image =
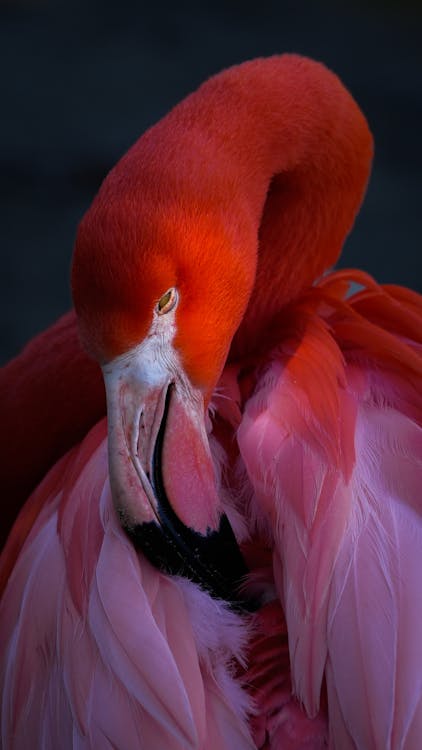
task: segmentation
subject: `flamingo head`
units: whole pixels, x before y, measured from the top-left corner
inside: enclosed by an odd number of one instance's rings
[[[74,300],[84,344],[102,365],[107,395],[110,478],[114,502],[124,527],[141,545],[152,560],[171,572],[186,572],[219,596],[233,598],[234,583],[245,571],[235,540],[221,507],[207,438],[205,411],[229,352],[240,359],[254,340],[263,339],[275,314],[335,262],[360,205],[368,177],[373,143],[363,114],[336,76],[319,64],[291,54],[237,65],[209,80],[142,136],[107,177],[79,229],[74,254],[72,280]]]

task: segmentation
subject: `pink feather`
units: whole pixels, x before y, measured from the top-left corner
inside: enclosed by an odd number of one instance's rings
[[[2,600],[0,612],[0,642],[2,646],[2,735],[5,748],[33,748],[33,737],[42,737],[42,748],[157,747],[176,748],[253,748],[245,721],[249,698],[234,681],[232,659],[241,659],[247,635],[241,617],[230,612],[224,604],[216,602],[188,581],[169,578],[156,570],[136,552],[119,525],[111,504],[107,467],[106,424],[101,422],[67,461],[62,479],[64,490],[50,496],[47,476],[45,505],[19,557]]]
[[[296,306],[289,330],[302,331],[296,342],[289,336],[272,354],[247,405],[238,433],[240,452],[254,491],[251,503],[251,517],[261,523],[265,515],[273,552],[274,578],[287,621],[293,690],[310,717],[317,715],[326,683],[331,746],[336,748],[371,749],[417,748],[422,734],[422,591],[419,572],[422,560],[421,477],[422,433],[414,406],[417,391],[412,350],[417,342],[385,334],[392,349],[379,351],[384,332],[368,318],[355,318],[355,307],[361,307],[362,293],[338,305],[335,298],[326,298],[315,315],[319,292],[317,288],[302,305]],[[349,325],[354,341],[353,351],[341,347],[336,335]],[[391,314],[390,301],[378,286],[377,318],[384,310]],[[307,319],[308,309],[314,309],[314,317]],[[309,323],[303,335],[304,314]],[[405,354],[410,362],[406,373]],[[401,363],[397,353],[404,352]]]

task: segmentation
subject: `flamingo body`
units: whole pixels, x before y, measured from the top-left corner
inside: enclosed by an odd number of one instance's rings
[[[422,592],[419,581],[422,544],[420,488],[421,438],[421,299],[401,287],[381,286],[359,271],[324,272],[336,259],[362,199],[373,146],[364,118],[339,81],[321,65],[292,56],[250,62],[212,78],[139,141],[108,178],[78,231],[73,274],[75,303],[84,342],[101,364],[106,384],[108,421],[100,420],[104,399],[96,368],[84,365],[84,394],[96,394],[90,408],[60,410],[53,430],[49,411],[45,419],[46,449],[28,460],[27,485],[63,452],[23,507],[1,557],[4,590],[0,605],[2,744],[3,748],[159,748],[292,750],[331,747],[340,750],[418,750],[422,733]],[[48,344],[68,329],[67,385],[71,404],[78,404],[80,362],[90,362],[75,343],[74,317],[45,333],[38,351],[50,351],[34,388],[26,378],[28,351],[7,369],[6,382],[22,372],[21,404],[35,399],[36,424],[43,426],[40,392],[62,393],[51,378],[66,353],[66,336],[56,358]],[[237,545],[250,571],[238,597],[234,588],[238,572],[226,576],[224,558]],[[14,442],[19,442],[19,426],[9,417]],[[151,538],[164,545],[159,553],[148,548]],[[220,542],[224,551],[221,566],[214,554]],[[83,431],[85,439],[64,453]],[[254,602],[255,613],[245,612],[247,601]]]

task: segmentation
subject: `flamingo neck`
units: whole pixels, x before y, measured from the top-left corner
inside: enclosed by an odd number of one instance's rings
[[[231,357],[247,354],[252,341],[263,334],[272,317],[335,262],[361,202],[368,177],[373,143],[364,116],[337,77],[320,64],[291,54],[236,65],[209,80],[177,106],[136,143],[108,176],[80,231],[76,249],[73,278],[75,304],[99,342],[97,347],[118,354],[143,338],[154,296],[172,285],[178,288],[181,300],[176,344],[193,379],[211,385],[217,381],[232,341]]]
[[[244,298],[243,316],[231,347],[232,358],[248,352],[251,342],[261,336],[276,314],[335,263],[362,201],[369,175],[373,150],[372,137],[364,116],[352,97],[337,77],[321,64],[295,55],[285,55],[251,62],[231,68],[212,78],[179,105],[140,142],[144,154],[159,145],[167,154],[166,181],[170,203],[176,194],[177,212],[189,205],[187,214],[212,217],[213,226],[223,226],[230,247],[248,273],[238,284],[236,294]],[[228,252],[224,263],[232,263]]]

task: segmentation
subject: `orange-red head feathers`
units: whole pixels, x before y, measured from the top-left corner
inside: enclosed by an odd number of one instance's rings
[[[110,173],[79,228],[73,264],[73,294],[83,336],[94,355],[104,362],[137,345],[147,335],[156,303],[169,288],[175,287],[179,294],[174,343],[190,379],[197,385],[208,389],[215,384],[236,331],[235,351],[242,353],[275,312],[335,262],[361,202],[369,172],[373,144],[366,122],[355,102],[334,74],[318,63],[292,55],[249,61],[211,78],[140,139]]]

